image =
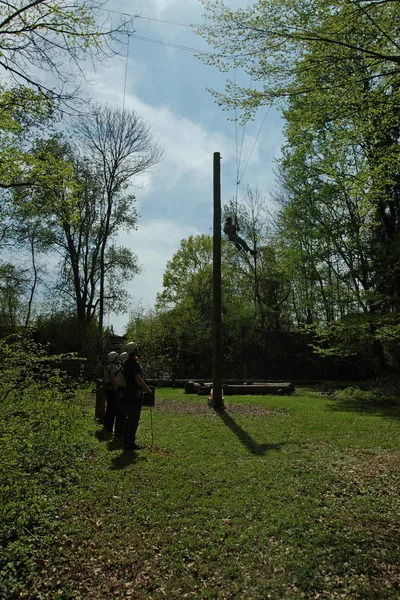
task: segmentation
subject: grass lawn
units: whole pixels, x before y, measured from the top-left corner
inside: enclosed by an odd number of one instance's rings
[[[201,598],[276,599],[398,599],[400,595],[400,463],[399,408],[340,404],[331,397],[301,389],[291,396],[227,396],[225,413],[219,414],[207,407],[207,398],[187,395],[181,390],[157,389],[155,409],[144,408],[137,439],[145,448],[138,452],[125,452],[109,440],[99,438],[75,488],[64,502],[53,524],[39,535],[35,555],[35,571],[19,597],[41,600]],[[92,417],[94,399],[88,395]]]

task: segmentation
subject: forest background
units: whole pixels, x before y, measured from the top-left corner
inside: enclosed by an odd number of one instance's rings
[[[238,217],[242,234],[257,252],[255,260],[223,241],[223,337],[225,377],[254,378],[366,378],[398,371],[400,266],[399,259],[399,47],[395,25],[400,9],[395,1],[276,2],[235,10],[219,2],[203,2],[209,25],[199,26],[197,31],[216,51],[199,57],[222,70],[240,69],[251,76],[251,87],[245,88],[228,79],[225,94],[212,92],[221,107],[234,112],[239,123],[251,119],[261,106],[273,104],[283,112],[285,143],[278,161],[273,211],[269,201],[270,191],[248,186],[244,194],[225,205],[224,213]],[[27,335],[55,354],[73,352],[85,359],[86,375],[93,378],[108,340],[104,317],[125,309],[130,300],[124,284],[139,273],[140,256],[118,244],[118,233],[135,230],[138,222],[137,199],[132,192],[132,182],[161,161],[163,153],[152,133],[151,126],[136,111],[89,104],[76,90],[81,59],[104,60],[118,50],[118,43],[134,29],[134,19],[125,16],[117,27],[100,26],[96,12],[102,2],[76,2],[70,10],[48,1],[2,5],[1,64],[9,80],[3,79],[1,94],[1,215],[0,336]],[[150,378],[209,377],[211,372],[212,272],[212,235],[196,235],[183,240],[165,269],[163,287],[152,310],[134,308],[126,333],[140,344]],[[45,281],[39,256],[54,264],[58,276]],[[12,258],[22,251],[29,258],[22,264]]]

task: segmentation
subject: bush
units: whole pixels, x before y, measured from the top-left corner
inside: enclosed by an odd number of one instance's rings
[[[75,353],[76,355],[85,359],[84,366],[84,374],[87,379],[91,380],[95,380],[98,375],[99,361],[99,357],[104,354],[104,342],[103,335],[100,331],[97,323],[94,321],[87,323],[83,323],[77,319],[75,315],[71,315],[61,313],[50,315],[41,315],[36,321],[34,334],[36,343],[48,345],[52,354],[56,354]],[[77,371],[73,363],[69,362],[62,366],[71,375],[76,376]]]
[[[76,476],[77,467],[91,450],[93,437],[87,429],[85,410],[80,401],[74,382],[59,368],[59,364],[67,359],[77,361],[76,357],[63,355],[49,356],[44,348],[28,339],[15,337],[0,341],[0,436],[2,440],[1,464],[2,498],[0,510],[0,535],[1,539],[0,568],[0,597],[12,598],[18,593],[19,583],[29,569],[35,530],[56,512],[61,494]]]
[[[338,399],[342,401],[363,404],[375,404],[400,405],[400,379],[397,377],[386,377],[366,382],[363,387],[355,386],[348,387],[342,390],[337,390],[334,395]]]

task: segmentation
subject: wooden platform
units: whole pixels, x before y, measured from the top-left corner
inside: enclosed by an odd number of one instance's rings
[[[223,391],[224,395],[258,395],[267,394],[290,395],[296,390],[292,383],[288,382],[275,382],[273,383],[261,383],[236,385],[223,385]]]
[[[261,395],[266,394],[289,395],[295,391],[294,385],[290,382],[256,382],[258,383],[230,384],[223,384],[223,394],[227,396],[230,395]],[[196,393],[199,395],[209,395],[213,384],[209,382],[204,384],[201,388],[188,387],[186,390],[187,393]]]

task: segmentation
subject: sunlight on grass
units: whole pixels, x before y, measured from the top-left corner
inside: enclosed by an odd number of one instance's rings
[[[89,459],[81,484],[64,505],[59,519],[45,537],[46,544],[58,552],[39,547],[37,569],[29,590],[40,590],[42,598],[105,598],[120,597],[143,598],[246,598],[253,599],[312,598],[397,599],[400,593],[399,480],[400,465],[399,412],[394,409],[378,416],[368,411],[342,410],[332,399],[308,392],[289,396],[226,397],[226,411],[219,415],[207,406],[207,398],[187,395],[182,390],[158,389],[155,409],[144,408],[138,438],[145,447],[138,453],[127,453],[109,442],[99,442],[96,453]]]

